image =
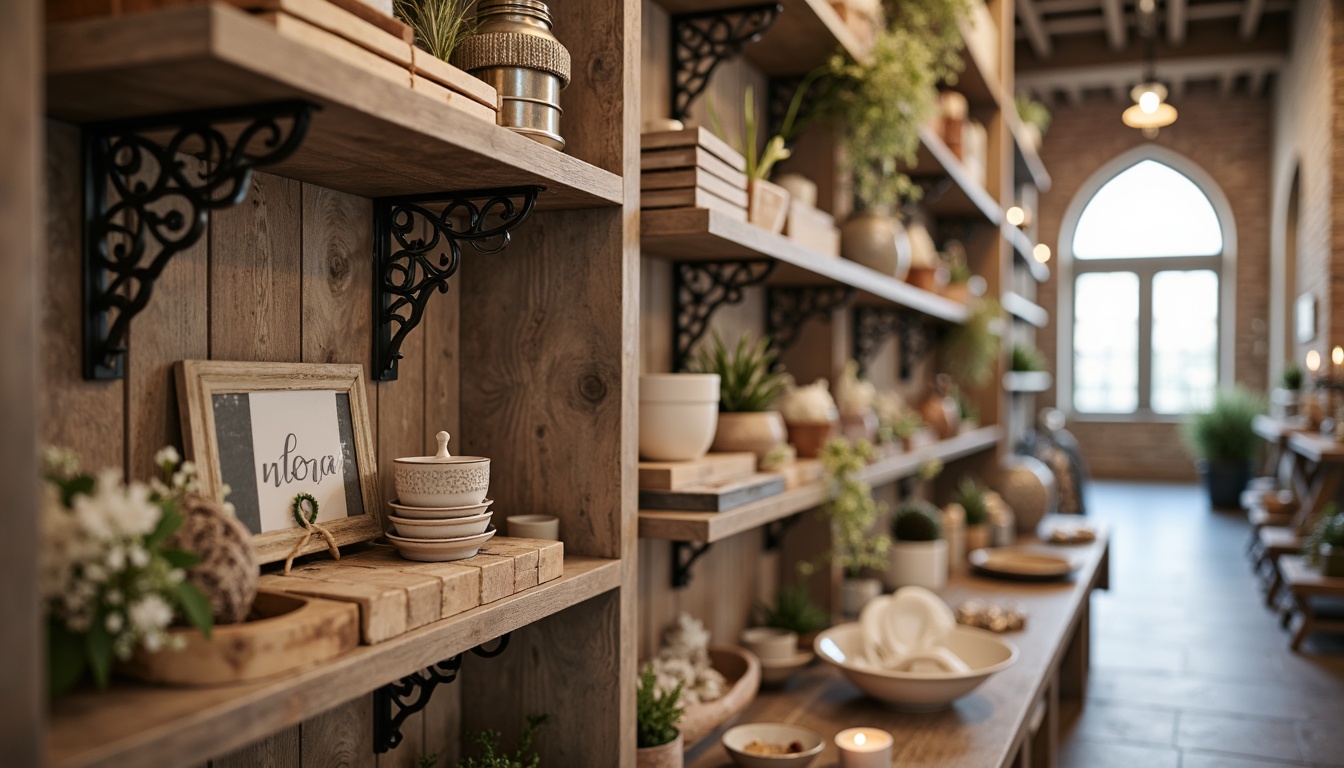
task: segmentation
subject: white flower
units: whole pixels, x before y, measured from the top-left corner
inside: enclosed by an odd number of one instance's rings
[[[220,487],[220,498],[226,498],[232,493],[232,489],[230,485],[226,483],[222,483]]]
[[[234,504],[226,501],[221,504],[223,510],[228,516],[232,517],[236,517],[236,509]]]
[[[84,566],[83,573],[86,578],[95,583],[101,583],[107,579],[107,574],[103,567],[96,563],[89,563]]]
[[[162,646],[164,638],[163,633],[159,632],[155,632],[145,635],[142,641],[142,646],[149,652],[154,653],[160,650]]]
[[[105,595],[106,602],[110,605],[114,606],[119,605],[123,602],[123,596],[120,590],[114,589],[109,589]]]
[[[180,472],[187,476],[195,476],[196,472],[196,468],[195,463],[189,460],[181,463]]]
[[[61,478],[70,478],[78,471],[79,465],[78,460],[72,450],[51,446],[47,446],[42,453],[47,474]]]
[[[108,550],[105,561],[107,567],[114,572],[120,572],[126,566],[126,553],[125,549],[119,546],[113,546]]]
[[[128,553],[131,563],[137,568],[143,568],[148,564],[149,558],[148,554],[144,548],[138,544],[133,544],[129,549]]]
[[[169,468],[177,466],[181,460],[179,453],[173,446],[169,445],[162,448],[154,455],[153,462],[156,466]]]
[[[114,612],[107,615],[105,621],[105,626],[108,632],[115,635],[121,632],[124,627],[124,617],[119,613]]]
[[[146,635],[146,647],[150,650],[157,650],[148,646],[149,635],[169,625],[173,617],[172,607],[159,595],[151,593],[138,600],[129,606],[128,615],[132,628],[139,633]]]

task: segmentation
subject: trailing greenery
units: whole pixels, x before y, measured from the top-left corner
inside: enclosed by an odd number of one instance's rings
[[[1253,459],[1261,443],[1252,426],[1253,418],[1264,411],[1263,399],[1240,387],[1220,391],[1209,410],[1194,415],[1185,425],[1184,434],[1188,448],[1195,457],[1212,462],[1244,462]]]
[[[449,61],[453,52],[465,39],[475,32],[477,24],[474,19],[469,19],[468,14],[473,0],[394,0],[395,16],[413,29],[416,45],[442,61]]]
[[[953,494],[953,502],[961,506],[965,512],[965,521],[968,526],[985,524],[988,520],[989,514],[986,498],[987,488],[972,476],[964,474]]]
[[[999,354],[1000,345],[998,331],[1002,313],[1000,305],[992,299],[978,298],[969,304],[969,316],[964,324],[955,326],[948,333],[943,355],[948,370],[960,383],[979,386],[986,382]]]
[[[1022,94],[1018,94],[1015,98],[1015,104],[1019,117],[1023,123],[1034,126],[1044,135],[1048,130],[1052,117],[1048,108],[1043,103],[1034,100]]]
[[[776,591],[773,605],[756,603],[757,623],[763,626],[793,631],[801,636],[811,634],[829,626],[829,618],[826,612],[813,602],[805,584],[798,584],[791,586],[781,587]]]
[[[883,6],[891,25],[910,30],[916,34],[932,53],[934,72],[939,80],[954,84],[964,65],[961,54],[964,44],[961,23],[970,16],[972,6],[970,0],[884,0]]]
[[[940,511],[926,500],[913,499],[902,503],[898,508],[894,517],[892,527],[893,537],[899,541],[924,542],[938,540],[941,536]]]
[[[1043,353],[1037,347],[1017,341],[1013,346],[1011,352],[1011,370],[1017,372],[1037,372],[1046,370],[1047,362]]]
[[[923,427],[925,423],[920,415],[912,411],[908,411],[901,414],[899,418],[889,422],[881,424],[879,431],[879,439],[884,442],[904,441],[909,439]]]
[[[830,560],[844,569],[849,576],[857,578],[864,568],[883,568],[886,564],[885,556],[891,542],[887,535],[873,535],[872,531],[884,509],[873,497],[871,486],[859,478],[859,474],[876,455],[870,442],[863,439],[852,444],[845,439],[833,439],[824,446],[819,457],[831,484],[833,498],[823,508],[823,513],[830,519],[833,535],[833,549],[829,556]]]
[[[693,367],[696,372],[718,374],[720,378],[720,411],[732,413],[766,411],[789,385],[786,373],[774,369],[777,353],[768,337],[753,338],[750,334],[743,334],[735,349],[730,349],[716,331],[709,344],[700,346]]]
[[[652,665],[648,665],[642,670],[637,690],[637,747],[642,748],[659,746],[674,741],[678,734],[677,726],[684,713],[684,708],[679,706],[683,685],[680,681],[673,690],[661,693],[656,691],[656,680]]]
[[[1304,382],[1304,373],[1301,367],[1295,363],[1289,363],[1284,369],[1281,375],[1281,385],[1284,389],[1293,390],[1300,390]]]
[[[1331,502],[1324,509],[1321,516],[1313,530],[1304,542],[1303,554],[1307,557],[1309,565],[1314,568],[1320,567],[1322,559],[1321,546],[1326,545],[1337,548],[1344,548],[1344,515],[1335,503]]]
[[[533,715],[527,717],[527,723],[520,738],[514,756],[508,756],[501,751],[499,744],[501,737],[500,733],[491,729],[468,736],[480,746],[482,753],[479,757],[466,757],[459,761],[458,768],[538,768],[540,761],[533,748],[536,730],[548,720],[547,715]],[[422,768],[425,762],[422,758]]]

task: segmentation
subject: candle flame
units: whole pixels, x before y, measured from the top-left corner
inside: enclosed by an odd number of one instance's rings
[[[1336,346],[1332,352],[1332,360],[1335,365],[1344,365],[1344,347]]]
[[[1309,370],[1314,373],[1319,369],[1321,362],[1320,353],[1316,350],[1313,349],[1308,351],[1306,358],[1306,365]]]
[[[866,735],[862,733],[857,733],[854,738],[855,744],[861,746],[866,743]]]

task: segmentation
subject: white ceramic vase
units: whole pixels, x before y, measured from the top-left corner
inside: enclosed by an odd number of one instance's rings
[[[868,209],[853,213],[841,228],[841,255],[845,258],[901,280],[905,280],[911,265],[911,245],[904,226],[893,216],[878,210]]]
[[[698,459],[706,453],[714,440],[720,395],[720,382],[718,374],[647,374],[640,377],[639,450],[641,458],[658,461],[684,461]]]
[[[886,575],[887,586],[893,590],[908,586],[916,586],[935,591],[942,589],[946,584],[948,575],[948,542],[942,538],[932,541],[894,541],[889,551],[889,563]]]

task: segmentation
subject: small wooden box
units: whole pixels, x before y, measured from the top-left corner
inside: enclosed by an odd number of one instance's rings
[[[772,473],[759,473],[746,478],[694,486],[676,491],[640,491],[639,498],[640,508],[652,510],[674,510],[712,512],[724,512],[756,501],[783,493],[785,489],[785,482],[782,476]]]
[[[740,221],[746,221],[749,201],[745,158],[708,130],[697,127],[680,130],[645,133],[641,138],[641,208],[650,209],[673,208],[699,208],[719,211]]]
[[[840,254],[840,232],[831,215],[814,207],[792,199],[784,234],[808,249],[829,257],[838,258]]]
[[[757,464],[756,454],[749,453],[710,453],[697,460],[676,462],[641,461],[638,465],[639,490],[679,490],[707,483],[723,482],[749,477],[755,473]]]

